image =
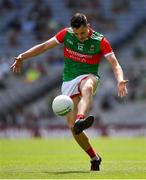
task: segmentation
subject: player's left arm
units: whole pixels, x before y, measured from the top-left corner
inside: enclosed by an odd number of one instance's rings
[[[117,86],[118,96],[123,97],[127,95],[128,93],[126,85],[127,85],[128,81],[129,80],[124,80],[124,77],[122,68],[117,59],[109,42],[104,36],[103,39],[102,39],[100,44],[100,48],[103,54],[107,60],[110,64],[113,71],[116,79],[117,79]]]
[[[109,62],[114,73],[115,77],[117,80],[117,86],[118,96],[123,97],[127,95],[128,93],[126,85],[127,85],[128,81],[129,80],[124,80],[124,77],[122,68],[117,59],[118,58],[116,58],[114,53],[110,54],[110,55],[106,57],[107,61]]]

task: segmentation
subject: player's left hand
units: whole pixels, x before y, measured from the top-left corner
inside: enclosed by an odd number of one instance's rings
[[[126,86],[128,82],[128,80],[124,80],[120,82],[119,82],[117,86],[118,94],[118,96],[123,97],[127,95],[128,93],[127,87]]]

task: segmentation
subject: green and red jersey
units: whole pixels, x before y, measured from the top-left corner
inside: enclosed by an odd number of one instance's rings
[[[80,42],[73,32],[72,28],[67,28],[63,29],[55,35],[55,38],[58,43],[64,43],[64,66],[63,81],[69,81],[77,77],[78,76],[86,74],[93,74],[97,76],[98,74],[98,69],[100,61],[103,56],[107,56],[113,53],[113,51],[108,40],[101,34],[97,32],[96,32],[90,28],[89,31],[88,38],[85,42]]]

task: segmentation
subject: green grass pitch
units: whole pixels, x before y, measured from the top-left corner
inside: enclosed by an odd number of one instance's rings
[[[68,138],[64,139],[59,138],[37,139],[0,139],[0,179],[146,179],[146,140],[144,137],[134,138],[102,138],[101,137],[92,139],[91,138],[91,142],[101,155],[103,159],[100,172],[90,172],[89,158],[84,152],[76,143],[73,139]]]

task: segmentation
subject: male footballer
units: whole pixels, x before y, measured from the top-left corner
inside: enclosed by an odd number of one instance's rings
[[[64,64],[63,81],[61,89],[63,95],[67,95],[71,97],[74,103],[74,109],[68,114],[66,116],[67,123],[69,128],[72,132],[73,136],[82,149],[89,155],[91,164],[90,171],[100,171],[101,158],[99,154],[94,150],[91,144],[87,135],[84,130],[88,128],[93,124],[94,120],[94,116],[88,115],[93,99],[99,81],[98,68],[100,62],[103,56],[104,56],[111,66],[117,82],[117,92],[120,97],[123,97],[127,95],[127,87],[126,87],[128,80],[124,80],[123,71],[118,61],[108,40],[101,34],[93,30],[89,25],[87,19],[85,15],[81,13],[75,13],[71,19],[71,27],[67,27],[59,31],[55,36],[44,42],[35,46],[24,52],[20,54],[16,57],[14,62],[11,67],[13,71],[17,73],[21,70],[22,63],[27,59],[38,55],[60,44],[64,44]]]

